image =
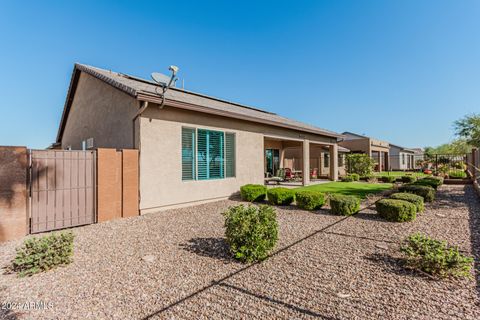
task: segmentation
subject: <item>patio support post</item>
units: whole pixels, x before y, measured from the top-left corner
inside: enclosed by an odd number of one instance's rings
[[[338,144],[334,144],[329,147],[330,157],[330,178],[333,182],[338,180]]]
[[[303,148],[303,156],[302,181],[302,185],[308,185],[310,181],[310,166],[309,162],[310,158],[310,145],[309,140],[304,140],[302,150]]]

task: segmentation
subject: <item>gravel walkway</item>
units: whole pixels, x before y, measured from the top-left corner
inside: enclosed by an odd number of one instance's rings
[[[227,207],[238,202],[230,200],[72,229],[76,235],[74,261],[71,265],[28,278],[18,278],[14,275],[0,275],[0,302],[43,301],[54,305],[46,310],[0,311],[0,317],[15,319],[117,319],[172,318],[181,319],[204,318],[281,318],[376,319],[380,318],[399,319],[480,319],[480,278],[451,281],[435,281],[418,273],[403,269],[399,263],[398,242],[411,233],[420,231],[460,246],[466,253],[476,256],[477,270],[480,262],[480,203],[471,186],[443,186],[438,193],[438,200],[413,222],[400,224],[386,222],[378,218],[374,212],[367,209],[353,217],[347,218],[330,215],[327,209],[314,214],[289,207],[278,209],[280,239],[276,254],[261,264],[245,265],[230,260],[223,237],[223,218],[221,214]],[[0,245],[0,265],[7,265],[20,241]],[[144,261],[145,255],[154,261]]]

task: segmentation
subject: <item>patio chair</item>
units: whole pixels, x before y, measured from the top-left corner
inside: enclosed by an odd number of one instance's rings
[[[285,181],[285,170],[281,168],[279,169],[278,169],[275,176],[273,176],[265,178],[265,183],[268,184],[271,182],[273,182],[277,184],[277,185],[281,183],[279,182]]]
[[[295,175],[290,168],[286,168],[284,169],[285,171],[285,180],[293,180],[295,177]]]

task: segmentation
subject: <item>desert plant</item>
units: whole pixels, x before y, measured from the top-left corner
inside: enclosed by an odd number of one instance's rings
[[[267,205],[263,205],[259,207],[238,205],[230,207],[224,214],[225,220],[225,232],[226,240],[234,257],[239,260],[245,262],[250,262],[259,261],[265,259],[274,247],[278,239],[278,224],[276,218],[276,213],[275,209]]]
[[[372,158],[365,154],[348,154],[346,157],[346,168],[347,172],[351,174],[353,173],[357,174],[361,176],[371,175],[374,167],[375,162]]]
[[[461,254],[456,246],[451,246],[445,241],[436,240],[420,233],[416,233],[408,237],[403,243],[400,250],[407,256],[407,265],[413,268],[418,269],[435,276],[444,277],[452,276],[459,277],[467,277],[472,276],[470,272],[473,262],[473,258]]]
[[[321,208],[324,204],[325,202],[325,197],[323,193],[318,191],[307,190],[304,190],[296,192],[295,197],[297,206],[302,209],[309,210],[317,210]]]
[[[399,191],[401,192],[405,192],[415,194],[423,197],[425,202],[433,202],[433,201],[435,197],[435,189],[429,186],[424,185],[406,184],[404,185],[399,187]]]
[[[397,177],[395,176],[390,176],[386,175],[388,176],[382,176],[381,178],[382,182],[387,183],[394,183],[396,181]]]
[[[279,187],[278,188],[274,188],[270,189],[267,190],[267,198],[269,203],[275,205],[289,205],[294,201],[295,197],[295,192],[292,190],[287,188]]]
[[[391,195],[390,196],[391,199],[402,200],[407,201],[412,203],[416,206],[417,212],[418,213],[423,212],[424,210],[424,201],[423,197],[410,193],[395,193]]]
[[[401,177],[401,182],[406,183],[412,183],[416,181],[417,180],[415,176],[409,175],[405,175]]]
[[[30,276],[36,273],[49,270],[57,266],[66,265],[71,263],[73,254],[73,245],[74,235],[70,232],[63,233],[54,233],[41,237],[32,238],[25,240],[22,246],[16,249],[16,256],[12,262],[11,269],[19,274],[19,276]]]
[[[400,222],[411,221],[415,220],[417,210],[415,204],[407,201],[394,199],[381,199],[375,203],[376,209],[380,216],[384,218],[389,221]]]
[[[329,196],[329,202],[331,209],[332,213],[337,214],[349,216],[359,211],[360,207],[360,200],[358,197],[347,195],[334,194]]]
[[[265,200],[267,189],[264,185],[252,184],[246,184],[248,185],[241,186],[240,189],[241,196],[243,200],[251,202],[257,202]]]

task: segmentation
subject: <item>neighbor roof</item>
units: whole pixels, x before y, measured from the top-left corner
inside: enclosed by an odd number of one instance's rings
[[[390,146],[393,146],[405,151],[415,153],[415,150],[413,149],[408,148],[401,146],[390,143]]]
[[[230,117],[282,127],[337,138],[342,137],[341,134],[280,116],[274,113],[228,101],[200,94],[177,88],[170,88],[165,95],[165,104],[206,113],[212,113],[223,116]],[[65,124],[74,95],[80,72],[84,72],[101,80],[139,100],[158,103],[161,99],[161,95],[157,93],[158,87],[154,82],[120,73],[115,72],[77,63],[75,65],[70,86],[65,105],[59,130],[57,137],[57,143],[61,140]]]

